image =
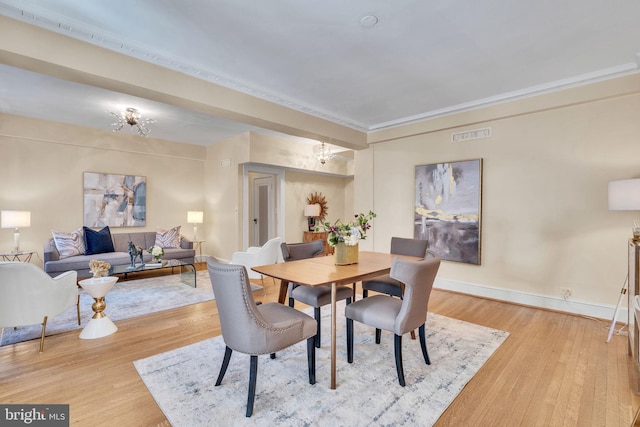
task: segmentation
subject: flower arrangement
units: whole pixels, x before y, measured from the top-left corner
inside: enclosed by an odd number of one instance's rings
[[[355,216],[354,220],[348,223],[343,223],[338,219],[333,225],[328,222],[324,223],[324,228],[328,233],[328,242],[331,246],[335,246],[339,243],[343,243],[348,246],[354,246],[358,244],[360,240],[364,240],[366,237],[367,230],[371,229],[371,220],[377,216],[372,210],[368,214],[360,213]]]
[[[156,261],[159,261],[160,259],[164,254],[164,249],[159,246],[153,246],[148,249],[149,253],[153,256]]]

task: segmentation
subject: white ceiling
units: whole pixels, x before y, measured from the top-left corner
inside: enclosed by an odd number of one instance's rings
[[[0,0],[0,14],[24,21],[122,53],[291,107],[366,132],[553,90],[638,72],[638,53],[640,49],[640,0],[529,0],[508,2],[501,0],[172,0]],[[256,128],[148,100],[73,83],[0,64],[0,112],[108,129],[113,119],[107,112],[131,106],[157,121],[150,127],[153,137],[205,145]],[[377,16],[378,24],[370,28],[360,25],[363,16]]]

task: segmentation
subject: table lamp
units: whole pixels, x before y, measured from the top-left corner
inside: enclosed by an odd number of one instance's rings
[[[304,210],[304,216],[308,217],[308,228],[310,232],[314,231],[316,218],[320,215],[321,209],[321,205],[317,204],[311,204],[305,205]]]
[[[201,211],[188,211],[187,216],[187,222],[192,224],[194,225],[193,242],[197,241],[197,224],[203,223],[203,212]]]
[[[16,253],[20,253],[20,236],[19,227],[30,227],[30,211],[1,210],[0,217],[1,228],[14,228],[14,243],[12,252]]]
[[[625,180],[611,181],[608,185],[608,210],[640,210],[640,179],[627,179]],[[634,240],[640,240],[640,222],[634,220],[633,234]]]

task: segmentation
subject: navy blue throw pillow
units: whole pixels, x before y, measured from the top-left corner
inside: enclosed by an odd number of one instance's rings
[[[110,231],[108,226],[107,226],[97,232],[87,227],[83,227],[85,250],[85,255],[90,255],[115,251]]]

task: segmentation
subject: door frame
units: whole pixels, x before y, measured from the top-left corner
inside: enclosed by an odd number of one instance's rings
[[[283,168],[273,167],[249,163],[243,165],[243,192],[242,201],[243,205],[242,224],[242,239],[243,250],[249,247],[250,236],[251,236],[250,224],[252,212],[249,212],[249,200],[253,195],[253,190],[250,185],[249,172],[274,175],[276,199],[274,204],[275,228],[275,237],[284,237],[284,230],[285,225],[284,221],[285,179],[285,172]]]
[[[264,174],[260,173],[249,177],[249,181],[251,186],[250,198],[251,204],[251,208],[250,217],[254,223],[249,222],[249,241],[251,246],[260,246],[271,238],[275,237],[276,226],[275,223],[275,199],[274,195],[276,194],[275,176],[271,174]],[[263,225],[266,226],[266,240],[260,244],[260,236],[264,233],[260,226],[255,226],[263,222],[260,212],[263,208],[266,213],[267,218]],[[266,207],[261,207],[259,192],[260,187],[267,187],[267,192]],[[256,223],[256,218],[259,221]]]

